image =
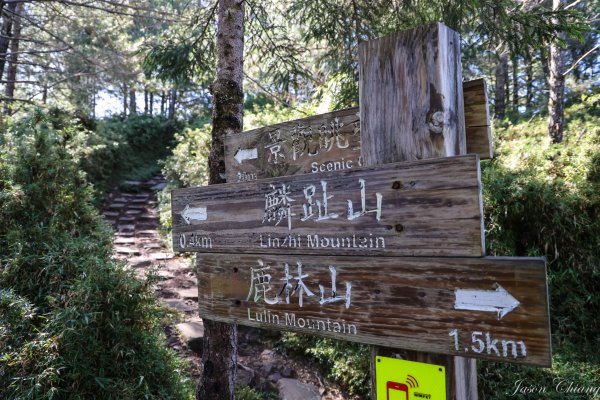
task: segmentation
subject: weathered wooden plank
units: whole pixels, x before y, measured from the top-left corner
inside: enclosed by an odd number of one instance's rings
[[[362,156],[365,165],[372,165],[374,159],[379,163],[440,157],[452,154],[466,154],[465,132],[464,109],[462,93],[462,77],[460,61],[460,36],[441,23],[436,23],[359,44],[360,100]],[[394,135],[380,134],[383,132],[395,132]]]
[[[492,140],[491,126],[469,126],[466,127],[468,147],[478,149],[475,153],[480,154],[487,153],[487,159],[491,159],[493,157]]]
[[[460,56],[460,35],[438,22],[430,25],[390,35],[375,41],[367,42],[359,45],[360,97],[361,130],[362,150],[361,155],[365,165],[371,165],[408,160],[453,156],[466,153],[466,139]],[[448,356],[444,363],[447,374],[446,396],[451,399],[472,400],[477,398],[476,386],[465,387],[459,393],[460,386],[457,382],[474,369],[474,360],[452,360]],[[441,357],[415,353],[409,356],[430,362],[437,362]],[[380,348],[373,352],[386,353],[390,349]],[[372,389],[377,386],[372,376]],[[372,398],[377,397],[372,390]]]
[[[485,80],[482,78],[469,81],[463,83],[463,93],[465,113],[465,126],[487,126],[491,125],[488,105],[487,90],[487,86]]]
[[[229,135],[225,138],[225,152],[227,181],[231,183],[280,176],[314,172],[320,172],[331,163],[342,162],[349,168],[360,167],[360,131],[359,108],[355,107],[247,131],[241,134]],[[487,112],[487,95],[483,79],[463,83],[464,92],[467,153],[478,153],[481,159],[491,158],[491,131],[482,136],[483,130],[470,129],[472,125],[478,127],[484,124],[482,117]]]
[[[374,167],[267,179],[242,183],[174,190],[172,194],[173,246],[175,251],[241,252],[328,254],[411,255],[482,256],[484,251],[479,163],[477,154],[459,157],[398,163]]]
[[[202,317],[253,326],[319,335],[370,344],[382,345],[426,352],[473,357],[543,366],[551,366],[548,301],[544,258],[418,258],[335,256],[224,254],[198,254],[199,294],[199,310]],[[479,303],[475,293],[485,298]]]
[[[488,159],[493,157],[491,127],[487,94],[487,87],[484,79],[479,79],[463,83],[463,94],[465,106],[465,120],[466,130],[467,152],[479,154],[482,159]]]
[[[237,135],[228,135],[225,140],[225,157],[228,182],[240,182],[265,178],[321,171],[334,163],[343,164],[345,168],[354,168],[360,166],[360,139],[358,107],[343,110],[278,124],[253,130]]]

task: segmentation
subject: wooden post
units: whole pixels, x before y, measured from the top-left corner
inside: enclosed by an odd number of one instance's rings
[[[359,48],[360,82],[360,120],[362,155],[364,165],[368,166],[386,163],[466,154],[464,110],[459,35],[444,25],[436,23],[408,31],[393,34],[380,39],[362,43]],[[447,374],[447,399],[477,399],[475,360],[410,351],[373,347],[372,352],[372,399],[376,398],[375,388],[374,357],[378,355],[389,356],[393,354],[409,360],[445,365]]]

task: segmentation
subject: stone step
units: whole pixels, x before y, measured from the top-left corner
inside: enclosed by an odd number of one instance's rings
[[[119,233],[124,232],[133,232],[135,229],[135,225],[131,224],[121,224],[123,225],[118,225],[118,231]]]
[[[197,307],[191,305],[186,302],[185,300],[172,298],[173,299],[162,299],[160,300],[168,306],[178,311],[185,313],[196,311]]]
[[[148,267],[152,265],[152,261],[145,257],[138,257],[134,258],[130,258],[127,263],[133,268],[141,268]]]
[[[321,398],[320,394],[316,386],[312,385],[313,384],[302,383],[296,379],[284,378],[280,378],[277,383],[279,394],[281,400],[320,400]]]
[[[133,244],[136,242],[135,238],[129,237],[123,237],[117,236],[114,240],[114,244]]]
[[[119,254],[131,256],[138,256],[140,255],[140,251],[138,249],[129,247],[121,246],[116,246],[115,248],[115,252]]]
[[[181,298],[187,300],[192,300],[197,301],[198,299],[198,289],[197,287],[193,287],[185,289],[181,288],[175,288],[173,289],[176,294]]]
[[[150,253],[148,256],[150,259],[159,261],[162,260],[170,260],[174,258],[174,254],[172,253],[158,252],[154,253]]]
[[[187,344],[188,347],[193,351],[198,353],[202,351],[202,340],[204,333],[203,321],[199,318],[192,318],[190,321],[177,324],[176,327],[179,332],[180,336],[182,342]]]

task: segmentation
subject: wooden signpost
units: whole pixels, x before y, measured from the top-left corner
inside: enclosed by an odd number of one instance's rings
[[[267,127],[225,138],[227,184],[172,191],[173,246],[176,251],[197,251],[200,315],[214,320],[319,335],[387,347],[373,347],[373,356],[399,352],[406,358],[438,364],[445,367],[447,398],[477,399],[475,357],[541,366],[551,366],[551,352],[545,260],[541,258],[505,258],[485,257],[479,158],[491,158],[491,136],[484,81],[461,82],[459,35],[439,23],[364,43],[360,47],[360,109],[350,109]]]
[[[345,170],[362,166],[360,124],[360,113],[357,107],[278,124],[245,132],[240,135],[228,135],[225,139],[225,159],[227,163],[226,176],[229,183],[244,182],[259,179],[308,173],[314,173]],[[487,99],[487,88],[483,78],[463,83],[464,93],[466,137],[467,153],[480,155],[480,159],[488,159],[492,157],[490,120]]]
[[[548,312],[544,260],[539,258],[455,258],[332,256],[225,254],[202,254],[199,258],[203,279],[199,281],[199,314],[214,320],[325,336],[357,342],[437,353],[515,362],[548,367],[551,363]]]
[[[383,165],[376,167],[266,179],[250,182],[177,190],[173,198],[173,244],[175,251],[196,250],[208,252],[284,253],[289,254],[340,254],[427,256],[437,255],[478,257],[484,255],[479,162],[477,154],[466,156]]]

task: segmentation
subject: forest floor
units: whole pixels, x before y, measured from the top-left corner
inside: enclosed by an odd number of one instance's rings
[[[203,323],[197,312],[198,291],[196,275],[192,267],[191,258],[177,255],[168,250],[159,231],[159,219],[156,207],[156,192],[162,190],[167,183],[161,176],[143,182],[126,181],[118,188],[114,188],[107,198],[102,209],[103,218],[115,229],[114,245],[115,257],[126,261],[138,276],[142,277],[152,270],[156,271],[160,279],[156,287],[156,294],[162,302],[179,313],[178,320],[166,327],[167,345],[189,361],[191,367],[190,376],[196,381],[199,376],[199,366],[202,349]],[[240,326],[238,332],[238,356],[237,385],[249,386],[264,394],[267,399],[338,400],[354,398],[343,393],[339,386],[324,378],[318,366],[300,355],[286,353],[278,344],[281,334],[277,332]]]

